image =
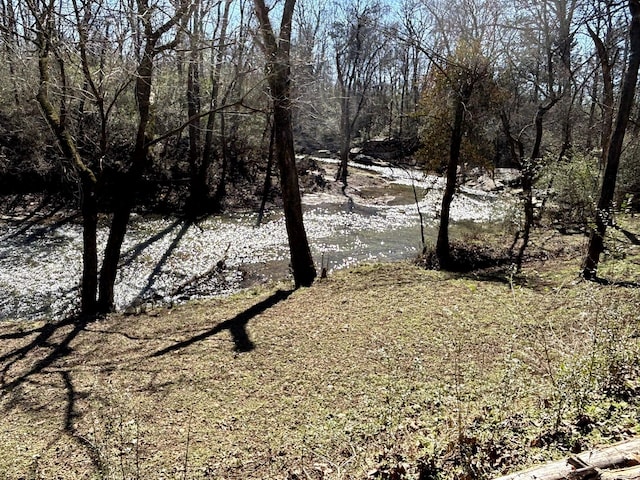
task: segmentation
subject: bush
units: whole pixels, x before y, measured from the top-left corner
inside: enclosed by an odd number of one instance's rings
[[[553,161],[546,164],[538,181],[538,188],[547,189],[548,213],[552,221],[566,228],[583,228],[594,219],[595,207],[598,195],[599,173],[596,157],[576,155],[573,159],[559,162]]]
[[[39,120],[38,113],[33,111],[18,111],[13,113],[0,112],[0,190],[4,193],[19,193],[38,192],[47,188],[51,191],[59,191],[66,182],[67,173],[63,168],[59,158],[59,153],[49,135],[49,130]]]
[[[636,211],[640,209],[640,162],[637,161],[640,154],[640,145],[637,141],[627,147],[622,155],[618,177],[617,188],[615,200],[618,207],[625,209],[632,209]]]

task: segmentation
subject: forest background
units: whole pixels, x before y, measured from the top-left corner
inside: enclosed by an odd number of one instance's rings
[[[384,138],[390,159],[447,175],[434,263],[446,267],[449,262],[448,210],[459,176],[478,166],[491,172],[497,167],[514,167],[522,171],[523,224],[520,229],[520,259],[536,217],[533,196],[552,198],[554,219],[562,219],[565,228],[589,229],[589,221],[600,238],[611,221],[613,207],[634,208],[638,183],[636,149],[640,112],[633,100],[634,19],[636,2],[543,1],[539,2],[461,1],[456,3],[423,0],[384,3],[380,1],[258,3],[237,0],[181,2],[2,1],[2,79],[0,149],[0,187],[3,193],[45,192],[63,197],[70,207],[82,210],[86,237],[83,301],[84,311],[111,310],[117,258],[131,210],[184,213],[192,218],[241,206],[255,208],[282,193],[290,236],[298,231],[293,247],[307,243],[297,200],[298,180],[285,173],[295,170],[292,151],[276,173],[273,164],[294,141],[297,153],[331,150],[341,159],[337,178],[347,185],[347,164],[353,149]],[[99,212],[113,212],[112,230],[99,276],[93,232]],[[291,248],[295,284],[309,284],[316,275],[306,248]],[[583,275],[595,278],[602,246],[592,241]],[[620,101],[631,127],[615,121]],[[271,190],[271,175],[280,175],[282,192]],[[614,161],[608,162],[611,142],[615,137]],[[280,132],[292,130],[293,138],[281,139]],[[625,75],[633,81],[624,95]],[[282,19],[272,28],[269,17]],[[606,190],[598,203],[601,183]]]

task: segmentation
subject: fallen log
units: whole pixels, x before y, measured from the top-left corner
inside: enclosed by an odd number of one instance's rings
[[[590,479],[623,480],[640,480],[640,438],[636,438],[605,447],[594,449],[563,460],[556,461],[520,472],[496,478],[495,480],[537,480]]]
[[[640,479],[640,466],[636,466],[634,467],[611,471],[605,471],[601,473],[600,480],[636,480]]]

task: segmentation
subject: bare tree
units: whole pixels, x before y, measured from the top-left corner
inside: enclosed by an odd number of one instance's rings
[[[102,312],[112,311],[114,307],[114,288],[120,252],[125,236],[135,198],[136,185],[148,164],[149,156],[149,147],[152,135],[149,129],[152,118],[152,86],[155,60],[158,55],[175,47],[177,38],[166,39],[167,35],[178,25],[183,16],[187,14],[192,6],[190,0],[182,0],[173,12],[164,15],[157,13],[161,9],[156,5],[151,5],[148,0],[137,0],[137,17],[141,25],[143,44],[143,50],[136,69],[135,94],[138,113],[138,122],[134,144],[130,157],[130,164],[120,186],[121,195],[115,207],[100,274],[99,285],[98,310]]]
[[[632,108],[637,84],[637,78],[640,65],[640,2],[636,0],[629,0],[628,5],[630,16],[629,34],[630,46],[627,68],[620,96],[616,121],[606,158],[605,168],[596,212],[595,225],[591,232],[587,253],[583,266],[582,274],[584,278],[592,280],[597,278],[597,271],[601,254],[604,250],[604,240],[607,228],[611,224],[613,217],[613,203],[620,157],[622,152],[624,139]]]
[[[304,226],[298,178],[295,162],[290,91],[290,56],[292,19],[296,0],[285,0],[281,18],[279,34],[276,36],[269,17],[269,10],[263,0],[254,0],[255,9],[259,21],[263,48],[266,59],[266,73],[273,104],[273,115],[275,140],[274,145],[279,168],[286,226],[291,257],[291,266],[296,287],[311,285],[317,276]]]
[[[534,185],[544,163],[543,139],[545,132],[545,123],[550,112],[560,104],[562,105],[559,122],[562,126],[558,140],[560,144],[558,159],[563,159],[572,154],[572,108],[576,97],[574,69],[572,62],[572,51],[575,34],[573,30],[573,19],[577,6],[576,1],[553,0],[533,4],[525,3],[517,15],[510,16],[508,29],[517,33],[510,46],[507,65],[503,72],[503,81],[510,78],[505,86],[512,94],[505,104],[501,113],[503,132],[507,140],[512,161],[521,169],[522,197],[524,216],[523,228],[516,233],[512,248],[519,244],[516,260],[516,269],[520,271],[525,251],[528,247],[532,229],[536,220],[534,204]],[[528,23],[530,27],[522,29],[522,23]]]
[[[55,135],[57,141],[65,157],[79,174],[81,190],[81,207],[83,222],[83,272],[81,286],[81,312],[86,315],[96,314],[97,302],[96,298],[98,277],[98,262],[96,232],[97,228],[97,212],[96,189],[98,181],[94,172],[82,157],[69,127],[67,107],[70,97],[66,69],[66,64],[57,41],[55,1],[51,0],[48,3],[28,1],[29,9],[34,18],[35,42],[38,50],[39,86],[36,97],[46,121]],[[50,92],[52,83],[51,60],[52,55],[57,63],[59,76],[60,99],[59,106],[55,106]],[[87,40],[81,35],[80,43]]]
[[[611,2],[598,2],[594,7],[594,11],[589,13],[589,17],[585,23],[585,27],[594,44],[597,62],[596,74],[593,75],[593,83],[591,95],[591,106],[589,120],[590,127],[594,122],[596,106],[599,106],[601,113],[600,129],[601,167],[605,166],[603,162],[607,157],[612,134],[615,110],[615,89],[614,78],[616,74],[616,64],[619,59],[619,40],[620,30],[617,20],[619,7],[614,6]],[[601,98],[598,92],[600,83],[602,90]],[[588,143],[593,136],[589,135]],[[600,75],[597,74],[599,69]]]
[[[401,92],[399,106],[399,115],[398,136],[402,138],[417,139],[418,133],[418,111],[422,86],[422,78],[428,76],[427,62],[424,55],[419,46],[425,44],[426,29],[416,28],[416,22],[421,23],[421,19],[417,18],[415,2],[408,2],[403,4],[402,11],[402,25],[397,27],[399,31],[395,34],[399,41],[401,60],[400,72],[402,80]]]
[[[0,29],[2,33],[3,51],[4,62],[8,68],[8,75],[9,79],[12,83],[12,92],[13,100],[16,106],[20,106],[20,87],[18,81],[18,58],[19,38],[17,30],[16,12],[14,6],[13,0],[3,0],[0,4],[0,12],[2,19]]]
[[[225,101],[222,94],[222,72],[224,57],[228,49],[228,31],[230,11],[233,0],[225,0],[217,3],[216,8],[212,9],[215,13],[213,37],[210,42],[211,64],[209,75],[210,92],[206,100],[202,94],[200,87],[201,66],[204,22],[204,18],[193,18],[190,36],[191,49],[189,65],[188,102],[189,107],[188,114],[190,125],[189,129],[190,147],[191,186],[189,211],[196,216],[213,210],[218,212],[221,208],[221,202],[224,195],[226,166],[222,165],[217,187],[212,200],[211,195],[210,169],[216,152],[215,138],[216,118],[222,115],[221,106]],[[205,117],[206,121],[204,139],[201,139],[201,105],[204,101],[207,105],[209,112]],[[197,17],[204,16],[204,9]]]
[[[204,27],[201,17],[204,13],[201,0],[194,0],[193,13],[187,21],[189,25],[187,30],[189,47],[189,52],[187,74],[187,87],[186,91],[189,145],[189,163],[191,171],[191,204],[188,210],[197,215],[205,202],[206,194],[206,182],[200,182],[199,167],[202,147],[201,142],[201,120],[200,116],[201,110],[201,86],[202,64],[201,43]]]
[[[334,92],[334,78],[332,67],[330,40],[331,4],[320,0],[297,0],[292,42],[292,101],[294,126],[297,143],[304,147],[313,146],[320,148],[328,148],[325,141],[335,139],[337,113]]]
[[[385,42],[382,36],[380,18],[383,13],[383,6],[379,3],[371,3],[349,2],[343,14],[344,20],[334,23],[331,33],[335,47],[335,61],[340,97],[340,124],[341,140],[340,163],[336,178],[342,182],[344,188],[347,184],[348,160],[355,126],[367,100],[369,91],[374,81],[375,75],[380,68],[381,56]]]

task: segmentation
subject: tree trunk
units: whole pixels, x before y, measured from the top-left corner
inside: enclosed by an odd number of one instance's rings
[[[102,313],[107,313],[114,310],[114,289],[121,247],[124,240],[130,216],[131,209],[128,206],[128,200],[121,199],[120,204],[114,212],[100,272],[100,276],[98,298],[98,310]],[[129,192],[124,193],[124,189],[122,195],[128,196]]]
[[[186,93],[187,103],[189,150],[188,156],[190,168],[191,182],[191,196],[187,212],[194,217],[199,216],[205,207],[206,185],[199,181],[199,163],[201,159],[200,145],[201,137],[201,121],[199,116],[201,108],[200,87],[200,61],[199,40],[200,36],[199,13],[200,5],[196,2],[192,24],[192,29],[189,35],[190,48],[187,77],[187,89]]]
[[[7,0],[2,12],[3,22],[3,37],[6,54],[6,60],[8,64],[13,93],[13,99],[16,107],[20,107],[20,91],[18,78],[20,78],[16,69],[17,59],[12,50],[16,47],[17,43],[18,32],[16,26],[16,21],[15,12],[12,0]]]
[[[465,109],[473,90],[473,84],[469,83],[463,86],[462,91],[457,93],[454,121],[451,136],[449,161],[447,167],[446,184],[443,196],[440,214],[440,222],[436,247],[436,257],[439,268],[446,269],[450,268],[451,264],[449,234],[450,212],[450,207],[455,193],[457,180],[457,170],[459,163],[463,133]]]
[[[100,274],[98,307],[99,311],[104,313],[114,311],[114,287],[121,248],[123,244],[135,198],[136,185],[141,177],[148,160],[147,129],[151,115],[151,85],[153,69],[153,60],[155,48],[152,37],[147,43],[145,51],[137,70],[136,91],[139,119],[135,146],[131,155],[131,166],[123,179],[120,198],[114,212],[101,270]]]
[[[594,43],[597,52],[603,79],[603,96],[601,104],[602,112],[601,145],[602,152],[600,164],[601,168],[604,164],[604,159],[608,158],[608,153],[613,127],[614,89],[612,72],[613,66],[604,43],[597,34],[587,25],[588,32]],[[597,83],[593,86],[595,91]]]
[[[562,0],[555,3],[556,7],[554,9],[557,16],[558,25],[556,45],[560,60],[559,78],[561,89],[560,95],[561,99],[562,129],[562,143],[559,155],[557,160],[562,160],[566,158],[572,159],[573,153],[573,146],[572,142],[573,132],[573,107],[575,99],[572,93],[572,46],[574,42],[574,35],[571,31],[573,18],[575,11],[575,0],[573,3]]]
[[[209,107],[211,111],[207,116],[204,144],[202,150],[202,158],[192,187],[191,198],[191,204],[203,204],[205,208],[209,210],[209,173],[214,155],[214,136],[215,122],[220,102],[219,98],[221,78],[221,72],[226,46],[226,35],[228,24],[230,7],[232,0],[225,0],[219,38],[215,47],[216,54],[212,59],[213,67],[210,74],[211,90],[209,101]],[[220,195],[224,196],[225,192],[224,186],[219,183],[211,207],[215,211],[220,211],[222,199]],[[226,166],[222,166],[221,182],[226,181]]]
[[[344,190],[348,183],[347,179],[348,173],[348,164],[350,149],[352,132],[351,132],[350,109],[350,94],[343,89],[343,98],[341,102],[341,123],[342,141],[340,153],[340,162],[336,178],[336,180],[341,181]]]
[[[522,187],[522,194],[525,215],[522,233],[522,242],[520,246],[516,260],[516,271],[520,272],[522,265],[524,255],[529,243],[531,231],[535,221],[535,215],[533,201],[533,186],[535,179],[536,166],[540,161],[541,157],[541,146],[543,131],[543,121],[545,114],[557,103],[558,98],[554,96],[547,104],[539,105],[534,122],[535,128],[535,137],[534,144],[530,159],[524,159],[521,165]]]
[[[303,221],[301,201],[294,150],[291,105],[290,100],[290,50],[291,24],[295,0],[288,0],[284,3],[279,39],[275,37],[269,18],[269,11],[264,0],[254,0],[255,10],[260,23],[267,63],[268,81],[273,101],[273,107],[275,138],[275,150],[279,168],[286,226],[291,257],[291,266],[296,287],[311,285],[316,277],[316,273]]]
[[[347,18],[343,39],[336,44],[335,59],[336,74],[341,93],[341,115],[340,124],[341,142],[340,163],[336,177],[343,185],[342,190],[345,191],[347,184],[349,155],[351,147],[351,141],[359,118],[369,96],[368,92],[374,80],[374,76],[380,59],[378,55],[382,48],[382,43],[378,42],[370,32],[370,28],[379,26],[371,22],[377,16],[372,14],[377,9],[355,2],[348,7]],[[371,124],[365,127],[365,138],[370,135]]]
[[[629,30],[630,48],[627,71],[624,78],[615,128],[609,145],[599,199],[596,211],[595,228],[592,229],[589,242],[587,255],[584,261],[582,274],[585,279],[596,280],[599,261],[604,248],[604,241],[606,230],[612,219],[613,211],[613,201],[620,158],[622,152],[624,139],[634,98],[637,82],[637,77],[640,64],[640,0],[630,0],[628,4],[631,16],[631,22]]]
[[[589,118],[587,128],[587,136],[585,146],[585,151],[590,152],[593,148],[593,137],[592,133],[594,129],[595,121],[596,108],[598,105],[599,88],[598,70],[596,69],[593,76],[593,83],[591,87],[590,95],[591,99],[589,110]]]
[[[516,245],[521,235],[523,239],[516,258],[516,271],[520,272],[524,253],[529,241],[530,231],[530,225],[533,223],[534,217],[532,197],[532,177],[529,172],[525,172],[525,169],[529,169],[528,165],[529,161],[525,161],[524,152],[524,147],[521,141],[512,135],[509,119],[505,111],[501,112],[501,120],[504,132],[508,142],[512,161],[520,167],[522,178],[523,196],[525,207],[525,227],[523,232],[517,231],[510,253]],[[540,121],[540,127],[543,125]]]
[[[82,190],[81,207],[83,223],[83,273],[81,291],[81,312],[86,315],[94,315],[97,311],[98,266],[97,236],[98,209],[96,195],[96,186],[89,176],[85,176],[82,180]]]
[[[256,226],[260,226],[263,218],[267,200],[271,189],[272,183],[271,179],[273,167],[274,152],[275,132],[273,124],[270,124],[270,137],[266,170],[262,194],[261,203],[259,208],[258,217],[256,222]],[[268,123],[271,123],[270,118]]]
[[[336,175],[336,180],[342,183],[343,193],[347,187],[348,167],[348,163],[352,133],[351,124],[351,103],[352,85],[355,79],[355,69],[349,74],[345,74],[341,60],[340,54],[336,54],[336,64],[338,79],[340,85],[341,97],[340,108],[341,106],[340,127],[341,137],[340,161]]]
[[[272,94],[274,94],[274,112],[275,150],[279,168],[286,226],[291,257],[291,264],[296,287],[303,286],[311,286],[316,276],[316,272],[304,226],[299,186],[295,158],[291,119],[291,112],[288,95],[288,88],[286,76],[272,80]]]
[[[51,81],[49,71],[49,40],[44,32],[38,32],[39,60],[39,71],[40,79],[39,88],[36,98],[49,125],[55,134],[59,145],[66,158],[79,173],[82,188],[81,209],[83,220],[83,272],[81,286],[81,314],[86,315],[94,315],[97,310],[96,300],[97,274],[97,212],[96,193],[97,179],[91,169],[83,162],[72,135],[67,129],[62,116],[54,108],[49,96],[49,85]]]
[[[220,112],[220,134],[219,161],[218,181],[211,201],[213,210],[216,212],[222,212],[224,199],[226,196],[226,189],[227,175],[229,172],[229,164],[227,143],[228,143],[226,123],[226,120],[224,112]]]

